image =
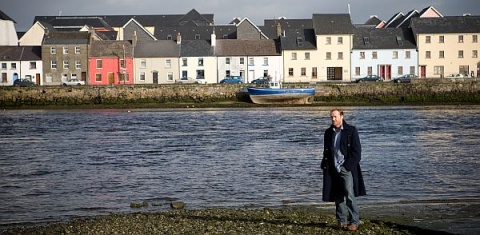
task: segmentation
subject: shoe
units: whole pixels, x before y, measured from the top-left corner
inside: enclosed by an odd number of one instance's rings
[[[338,223],[336,226],[337,229],[346,229],[347,227],[347,225],[345,224]]]
[[[350,231],[356,231],[358,228],[358,226],[354,224],[351,224],[347,226],[347,229]]]

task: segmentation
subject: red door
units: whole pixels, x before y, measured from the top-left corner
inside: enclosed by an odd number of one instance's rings
[[[426,66],[422,65],[424,66],[420,66],[420,76],[421,78],[425,78],[426,76]]]

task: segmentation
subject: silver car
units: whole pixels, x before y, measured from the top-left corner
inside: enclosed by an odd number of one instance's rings
[[[195,79],[190,77],[183,77],[178,79],[177,80],[176,78],[175,83],[184,84],[207,84],[207,82],[205,78],[199,78]]]

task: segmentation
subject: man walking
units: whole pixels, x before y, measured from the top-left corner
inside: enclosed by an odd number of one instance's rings
[[[342,229],[347,229],[351,231],[357,231],[359,223],[359,212],[356,197],[366,195],[366,191],[360,166],[361,154],[361,144],[357,129],[353,126],[347,124],[344,120],[343,110],[337,109],[330,110],[331,126],[325,131],[324,138],[324,145],[323,158],[321,164],[323,171],[323,190],[322,201],[335,202],[336,210],[337,228]]]

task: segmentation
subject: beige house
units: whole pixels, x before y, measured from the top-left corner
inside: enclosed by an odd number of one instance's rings
[[[445,77],[451,74],[466,74],[471,77],[479,77],[480,71],[480,61],[479,57],[480,45],[479,39],[480,35],[480,16],[448,16],[440,18],[420,18],[412,19],[411,26],[416,39],[418,54],[418,59],[419,73],[420,77],[433,78],[438,78]]]
[[[178,62],[180,51],[180,47],[174,41],[166,40],[153,41],[147,40],[149,41],[137,41],[134,50],[134,62],[135,84],[161,84],[172,83],[179,77]]]
[[[346,81],[350,82],[351,78],[350,64],[354,26],[353,25],[349,14],[314,14],[312,23],[315,31],[317,50],[311,54],[311,60],[315,61],[317,67],[318,81]]]

